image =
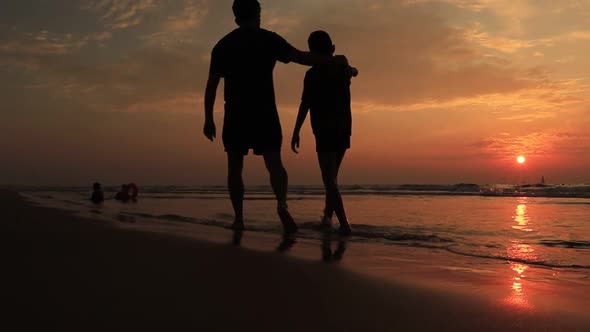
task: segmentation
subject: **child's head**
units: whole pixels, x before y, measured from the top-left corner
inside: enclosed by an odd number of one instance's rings
[[[93,185],[93,190],[100,190],[101,188],[101,184],[97,182],[96,181]]]
[[[335,46],[334,46],[330,37],[328,33],[324,31],[316,31],[311,33],[308,39],[308,43],[310,51],[314,53],[318,53],[326,55],[333,55],[335,51]]]

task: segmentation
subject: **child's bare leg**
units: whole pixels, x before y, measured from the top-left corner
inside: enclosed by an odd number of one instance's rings
[[[329,201],[327,194],[325,197],[325,205],[323,219],[322,221],[326,223],[330,221],[332,219],[334,210],[331,205]]]
[[[344,157],[346,150],[342,150],[342,151],[334,153],[334,157],[330,159],[333,161],[329,166],[332,174],[336,174],[336,179],[337,179],[339,172],[340,167]],[[333,216],[334,210],[333,206],[328,198],[328,195],[326,195],[324,212],[324,216],[323,220],[331,220]]]
[[[337,179],[340,166],[345,154],[345,150],[338,152],[318,152],[318,159],[320,166],[323,181],[326,192],[326,198],[327,204],[325,212],[327,216],[332,213],[332,211],[336,213],[342,229],[348,229],[350,228],[344,208],[342,199],[338,188]]]

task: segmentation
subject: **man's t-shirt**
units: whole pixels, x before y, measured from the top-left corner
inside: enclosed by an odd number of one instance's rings
[[[273,73],[276,61],[289,63],[289,56],[294,49],[288,42],[277,34],[263,29],[238,28],[222,38],[214,48],[212,54],[210,72],[222,76],[224,80],[225,115],[224,119],[224,140],[230,141],[234,139],[247,140],[267,140],[282,136],[275,100]]]
[[[320,66],[315,66],[308,70],[305,77],[302,101],[310,106],[310,111],[312,128],[315,136],[350,136],[352,124],[351,107],[351,96],[350,92],[351,76],[346,65],[324,65]]]

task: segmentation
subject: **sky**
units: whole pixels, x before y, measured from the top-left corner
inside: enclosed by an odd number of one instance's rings
[[[352,82],[353,142],[341,169],[340,184],[460,183],[500,183],[537,182],[542,175],[549,183],[590,183],[590,0],[261,0],[263,28],[277,32],[298,48],[306,51],[309,32],[323,29],[331,34],[338,54],[345,54],[361,74]],[[212,46],[235,27],[230,0],[8,0],[0,2],[0,184],[41,185],[85,185],[97,181],[110,185],[133,181],[141,184],[224,185],[226,161],[220,137],[212,144],[203,135],[203,96]],[[302,131],[300,154],[294,155],[288,147],[300,99],[305,67],[294,64],[276,64],[275,86],[284,139],[283,156],[292,184],[321,184],[309,121]],[[248,156],[243,177],[247,185],[268,184],[262,158]],[[218,130],[222,127],[223,84],[220,86],[215,114]],[[527,156],[525,165],[515,163],[517,155]]]

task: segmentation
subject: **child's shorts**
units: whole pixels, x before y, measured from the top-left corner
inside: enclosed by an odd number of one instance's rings
[[[348,149],[350,148],[351,144],[350,136],[348,135],[345,136],[341,135],[329,135],[325,136],[315,136],[316,142],[316,152],[336,152]]]

